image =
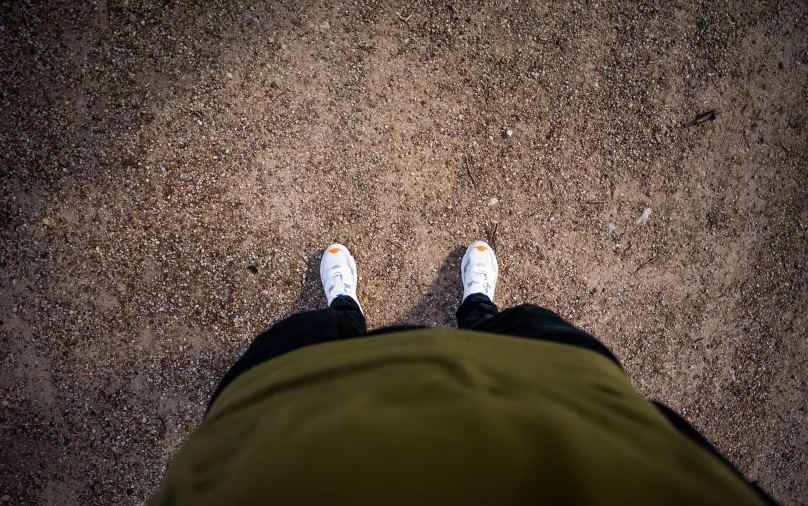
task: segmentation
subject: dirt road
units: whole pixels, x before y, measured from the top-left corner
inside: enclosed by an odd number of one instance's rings
[[[808,278],[806,274],[808,154],[808,5],[804,2],[463,2],[387,1],[331,2],[112,2],[10,2],[0,6],[0,263],[0,504],[137,504],[149,496],[184,438],[200,419],[215,383],[258,331],[295,311],[324,306],[317,270],[321,247],[338,240],[352,249],[360,268],[359,296],[371,327],[403,322],[451,326],[460,295],[457,263],[463,246],[481,237],[495,244],[502,268],[496,301],[502,308],[527,301],[548,307],[602,339],[622,361],[637,390],[678,410],[748,477],[785,504],[808,504],[808,340]]]

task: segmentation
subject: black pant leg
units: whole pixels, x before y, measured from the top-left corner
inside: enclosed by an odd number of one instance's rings
[[[223,389],[239,375],[258,364],[284,354],[306,346],[356,337],[366,332],[366,320],[355,300],[349,296],[340,296],[333,300],[329,308],[295,314],[277,323],[257,336],[251,345],[223,377],[209,402],[208,409]]]
[[[498,309],[488,296],[480,293],[468,295],[456,312],[456,316],[458,324],[458,328],[465,329],[473,329],[498,314]]]
[[[458,310],[457,314],[459,327],[474,330],[518,337],[556,342],[585,348],[600,353],[620,365],[618,360],[605,345],[588,333],[575,327],[550,310],[529,304],[520,305],[497,313],[495,305],[484,294],[473,294],[468,297]]]

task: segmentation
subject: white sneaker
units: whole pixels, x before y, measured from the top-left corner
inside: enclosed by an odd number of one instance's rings
[[[498,263],[494,252],[490,245],[483,241],[476,241],[468,247],[461,263],[461,274],[464,290],[463,301],[470,295],[477,293],[481,293],[487,296],[493,301],[494,293],[498,276]]]
[[[357,270],[355,261],[346,247],[340,244],[336,243],[327,247],[322,256],[320,267],[321,280],[329,306],[336,297],[343,295],[347,295],[352,297],[356,301]]]

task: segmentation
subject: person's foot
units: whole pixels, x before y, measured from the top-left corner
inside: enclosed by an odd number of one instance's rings
[[[345,295],[350,296],[356,301],[357,272],[356,263],[354,259],[347,248],[340,244],[336,243],[327,247],[322,256],[320,267],[321,279],[329,307],[335,298]]]
[[[498,263],[494,252],[490,245],[483,241],[476,241],[468,247],[461,263],[461,274],[464,290],[463,301],[470,295],[480,293],[487,296],[493,301],[494,293],[498,276]]]

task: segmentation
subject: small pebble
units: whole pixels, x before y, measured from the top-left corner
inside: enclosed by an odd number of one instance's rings
[[[498,203],[499,201],[499,199],[494,197],[495,198],[491,198],[488,203],[489,206],[492,206]]]
[[[651,208],[645,208],[640,217],[635,221],[635,225],[638,225],[643,224],[647,222],[651,214]]]

